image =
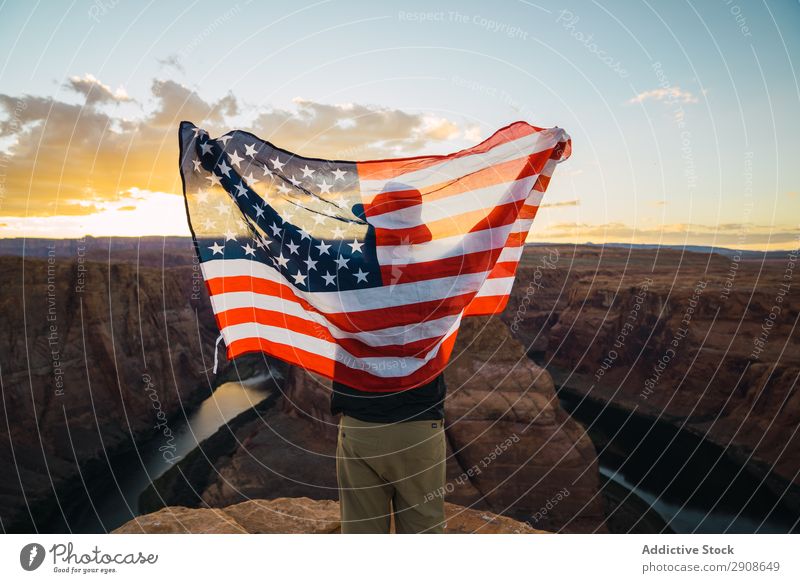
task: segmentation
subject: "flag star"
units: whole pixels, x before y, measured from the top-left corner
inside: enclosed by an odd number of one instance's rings
[[[317,185],[320,189],[320,194],[330,194],[330,189],[332,185],[333,184],[328,184],[324,179],[321,183]]]
[[[211,154],[212,152],[212,146],[208,143],[210,142],[207,142],[200,145],[202,151],[202,155]]]
[[[226,146],[228,141],[232,138],[230,137],[232,136],[226,135],[219,138],[217,140],[223,143],[223,146]]]
[[[340,227],[341,226],[337,225],[333,232],[333,236],[340,239],[343,238],[344,232]]]
[[[311,259],[310,255],[304,262],[307,266],[307,271],[315,270],[316,268],[317,261],[312,259]]]
[[[265,209],[266,208],[259,205],[253,205],[253,209],[255,210],[256,214],[256,220],[260,219],[264,214]]]
[[[314,174],[315,170],[308,167],[307,163],[301,170],[303,174],[303,178],[307,178],[312,176]]]
[[[276,223],[272,223],[274,224],[270,225],[270,229],[272,230],[274,238],[275,237],[280,237],[281,235],[281,230]]]
[[[315,225],[324,224],[325,220],[326,220],[324,216],[321,214],[315,214],[314,218],[315,224]]]
[[[249,156],[252,158],[254,158],[256,154],[256,149],[254,144],[249,145],[245,144],[245,156]]]
[[[247,196],[247,190],[243,185],[242,183],[239,183],[235,185],[235,187],[237,191],[236,196]]]
[[[276,259],[276,262],[282,267],[287,267],[287,266],[289,259],[283,256],[282,251]]]
[[[236,238],[236,234],[229,230],[225,232],[225,238],[226,242],[230,240],[235,240]]]
[[[285,195],[289,193],[290,191],[289,187],[282,183],[277,186],[277,190],[282,194]]]
[[[331,246],[330,244],[326,244],[324,241],[320,241],[319,245],[316,245],[316,247],[319,251],[320,255],[324,254],[329,255],[329,250]]]
[[[203,131],[201,128],[195,127],[192,130],[194,134],[194,137],[197,138],[199,134]]]
[[[289,238],[287,245],[288,250],[289,248],[290,254],[297,254],[298,252],[299,245],[294,243]]]
[[[209,249],[213,251],[213,254],[223,254],[224,246],[221,245],[215,242],[214,242],[212,246],[208,247]]]
[[[250,187],[254,186],[255,184],[259,182],[253,175],[252,171],[251,171],[248,176],[243,177],[243,181]]]
[[[192,162],[194,166],[194,171],[197,172],[201,171],[202,167],[201,166],[201,161],[198,159],[194,159],[196,160],[192,160]]]
[[[269,169],[267,165],[266,164],[262,166],[263,177],[264,176],[269,176],[270,178],[274,178],[274,176],[273,172]]]
[[[340,179],[344,180],[344,177],[346,173],[347,172],[340,169],[333,170],[334,178],[335,176],[334,181]]]
[[[282,169],[285,164],[279,160],[277,154],[275,158],[270,160],[273,166],[274,171],[275,170],[282,170]]]
[[[357,272],[353,274],[356,278],[356,282],[366,282],[367,277],[368,273],[364,272],[359,268],[358,272]]]
[[[245,252],[246,255],[250,255],[254,257],[255,255],[255,248],[251,247],[249,243],[245,244],[247,245],[242,246],[242,248]]]
[[[304,275],[299,271],[297,272],[299,273],[292,275],[295,283],[301,285],[305,285],[305,282],[306,276]]]
[[[262,236],[257,236],[253,239],[255,243],[258,248],[262,249],[266,248],[269,242],[265,240]]]
[[[301,181],[296,179],[293,174],[292,177],[288,180],[296,187],[298,187],[301,183]]]
[[[203,190],[201,190],[196,193],[196,198],[199,203],[205,203],[207,200],[208,196],[208,192]]]
[[[216,224],[215,221],[213,221],[207,218],[203,223],[203,225],[206,230],[210,230],[214,228],[215,228]]]
[[[348,259],[342,256],[341,256],[334,260],[338,267],[339,270],[343,268],[350,269],[347,267]]]
[[[234,150],[233,154],[229,156],[231,163],[238,168],[241,168],[240,163],[245,159],[238,155],[238,151]]]
[[[204,177],[210,181],[210,185],[208,186],[214,187],[212,186],[217,185],[221,186],[221,178],[215,174],[213,174],[213,173],[208,176]]]
[[[351,243],[348,243],[349,247],[350,246],[353,253],[359,252],[360,253],[362,252],[361,248],[363,247],[364,243],[360,242],[356,239]]]
[[[335,275],[333,275],[328,272],[327,271],[326,275],[322,275],[322,276],[325,281],[325,285],[335,285]]]
[[[231,209],[230,210],[230,206],[226,204],[222,201],[220,201],[220,203],[215,207],[219,214],[229,214]]]
[[[301,237],[301,241],[307,238],[310,240],[310,236],[304,229],[300,228],[299,231],[299,233]]]
[[[231,167],[227,165],[225,161],[223,160],[216,166],[221,169],[219,171],[227,177],[230,177],[230,173]]]

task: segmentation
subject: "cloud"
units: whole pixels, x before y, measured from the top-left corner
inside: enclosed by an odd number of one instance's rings
[[[70,78],[66,83],[69,88],[85,97],[85,104],[76,104],[47,97],[0,94],[0,133],[6,159],[4,182],[5,197],[0,199],[0,217],[85,215],[97,211],[97,204],[123,200],[133,189],[176,194],[180,192],[177,158],[176,128],[181,120],[190,120],[215,135],[243,126],[284,148],[308,155],[353,159],[409,155],[433,142],[445,142],[464,134],[456,123],[443,117],[359,104],[331,105],[297,98],[294,108],[253,111],[253,123],[241,122],[243,106],[231,93],[216,100],[207,100],[191,89],[173,80],[154,80],[150,88],[151,98],[143,101],[149,108],[136,119],[123,118],[101,106],[132,100],[122,89],[113,90],[91,75]]]
[[[669,103],[697,103],[698,99],[695,95],[688,91],[683,90],[678,86],[666,88],[659,88],[642,92],[630,99],[626,102],[630,104],[642,103],[647,100],[660,101],[665,101]]]
[[[65,87],[85,96],[87,104],[122,102],[131,101],[124,88],[120,87],[116,91],[112,91],[110,87],[102,83],[92,75],[87,73],[84,77],[73,76],[65,83]]]
[[[566,207],[579,206],[580,202],[579,198],[574,200],[548,203],[544,203],[540,205],[540,209],[541,208]]]
[[[338,159],[358,159],[381,158],[414,154],[430,142],[451,140],[463,136],[462,132],[457,124],[445,118],[384,107],[348,103],[331,105],[296,97],[294,109],[274,109],[261,113],[253,123],[255,133],[285,148],[308,156]]]
[[[220,132],[225,116],[237,112],[237,105],[232,95],[209,103],[189,89],[172,81],[154,81],[151,89],[156,104],[150,113],[137,120],[119,118],[96,107],[119,94],[105,90],[103,84],[84,77],[69,80],[75,89],[88,97],[85,105],[72,104],[50,98],[26,95],[18,96],[0,95],[0,112],[5,112],[7,118],[0,122],[0,133],[12,141],[6,152],[8,156],[5,180],[6,197],[0,206],[0,216],[83,215],[94,211],[88,203],[119,200],[133,188],[178,193],[180,186],[176,162],[177,154],[176,126],[181,119],[193,119],[214,131]]]
[[[180,57],[176,54],[170,54],[163,58],[156,59],[157,61],[162,67],[167,68],[171,68],[182,73],[185,73],[185,69],[183,65]]]

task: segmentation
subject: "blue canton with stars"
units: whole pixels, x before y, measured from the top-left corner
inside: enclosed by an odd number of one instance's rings
[[[303,158],[275,147],[246,132],[233,131],[215,140],[188,122],[183,122],[180,127],[181,149],[181,168],[190,222],[201,262],[223,259],[245,259],[258,261],[279,271],[290,285],[307,292],[350,290],[382,286],[381,273],[376,254],[374,229],[366,222],[361,204],[356,163]]]

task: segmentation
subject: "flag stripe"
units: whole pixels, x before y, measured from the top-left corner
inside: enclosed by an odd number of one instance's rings
[[[448,321],[450,325],[442,326],[442,334],[438,336],[421,338],[415,340],[401,335],[396,335],[392,344],[389,338],[381,338],[382,334],[373,334],[377,341],[365,342],[354,338],[355,334],[339,333],[335,335],[331,333],[331,328],[305,318],[287,314],[281,311],[265,310],[254,308],[237,308],[218,313],[218,321],[226,337],[232,341],[242,339],[236,336],[242,325],[252,323],[284,329],[339,345],[351,355],[360,358],[377,358],[382,356],[401,357],[424,357],[430,350],[435,349],[443,338],[443,334],[452,328],[454,318],[443,318],[438,321]]]
[[[489,169],[510,159],[525,160],[528,156],[541,152],[550,152],[559,142],[559,133],[549,132],[545,134],[537,134],[506,143],[497,147],[493,150],[470,156],[442,161],[421,170],[406,169],[391,180],[379,179],[372,179],[364,163],[358,163],[358,173],[360,180],[363,204],[372,204],[381,193],[413,189],[420,191],[440,183],[457,180],[484,169]]]
[[[385,358],[373,359],[357,359],[350,357],[343,351],[337,352],[334,345],[330,345],[321,341],[317,343],[301,341],[294,344],[288,333],[279,338],[261,336],[257,331],[251,328],[249,334],[228,344],[229,358],[251,352],[265,352],[308,370],[370,392],[393,392],[414,388],[426,383],[439,374],[449,358],[456,336],[456,332],[452,333],[441,342],[438,350],[422,365],[406,364],[407,359],[393,361]]]
[[[363,180],[384,181],[395,179],[400,175],[424,171],[439,164],[452,160],[468,159],[499,148],[506,144],[516,144],[515,151],[525,149],[526,145],[521,143],[521,140],[546,130],[518,122],[499,130],[489,138],[480,144],[453,154],[441,156],[423,156],[408,158],[359,162],[359,174]]]

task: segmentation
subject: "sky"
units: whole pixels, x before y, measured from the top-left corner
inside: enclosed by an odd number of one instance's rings
[[[59,237],[188,234],[177,164],[177,126],[185,118],[215,135],[241,128],[301,155],[353,160],[454,152],[477,143],[512,121],[566,128],[573,140],[573,156],[557,168],[528,241],[713,245],[744,249],[797,249],[800,226],[800,2],[715,1],[427,2],[135,2],[128,0],[0,2],[0,237]]]

